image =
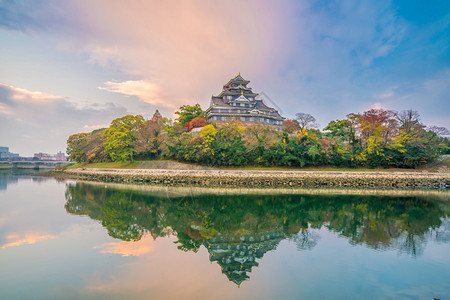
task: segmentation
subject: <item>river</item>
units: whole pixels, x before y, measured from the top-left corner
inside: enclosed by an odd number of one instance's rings
[[[242,192],[238,193],[189,192],[185,189],[153,189],[121,185],[56,180],[52,178],[34,176],[27,171],[0,171],[0,299],[374,299],[450,299],[450,204],[447,192],[424,195],[358,195],[295,193],[283,194]]]

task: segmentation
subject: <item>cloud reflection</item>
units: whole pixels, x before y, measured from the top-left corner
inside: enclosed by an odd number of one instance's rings
[[[26,234],[22,237],[16,234],[10,234],[5,237],[7,241],[9,242],[1,246],[2,249],[10,247],[19,246],[26,244],[34,244],[40,241],[57,238],[57,236],[56,235],[52,235],[46,234],[47,235],[30,234]]]
[[[154,241],[147,237],[145,237],[140,240],[135,242],[122,241],[118,242],[105,243],[101,245],[93,247],[96,249],[100,249],[100,253],[105,254],[118,254],[125,257],[132,256],[140,256],[148,253],[154,250]]]

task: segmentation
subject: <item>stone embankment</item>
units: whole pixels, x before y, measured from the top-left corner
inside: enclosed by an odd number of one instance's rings
[[[424,189],[450,189],[450,173],[390,172],[349,172],[327,171],[251,171],[229,170],[172,170],[150,169],[67,169],[63,171],[53,172],[53,176],[93,181],[124,183],[158,184],[172,186],[223,186],[246,187],[345,187],[368,188],[401,188]]]

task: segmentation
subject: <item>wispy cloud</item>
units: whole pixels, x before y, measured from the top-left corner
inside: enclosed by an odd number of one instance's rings
[[[160,106],[172,108],[175,108],[175,106],[162,97],[160,88],[154,83],[149,81],[143,80],[136,81],[112,82],[111,81],[105,82],[105,87],[98,87],[99,89],[104,90],[115,93],[119,93],[128,96],[136,96],[141,101],[152,104],[156,106]]]
[[[44,103],[51,102],[64,99],[64,97],[50,94],[37,91],[30,91],[25,89],[19,88],[9,85],[3,84],[5,83],[0,83],[0,88],[2,87],[10,92],[11,99],[19,101],[37,102]]]

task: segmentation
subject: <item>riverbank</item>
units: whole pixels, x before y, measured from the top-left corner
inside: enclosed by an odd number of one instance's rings
[[[57,170],[45,173],[46,176],[53,176],[59,178],[106,182],[145,184],[154,184],[172,186],[194,186],[217,187],[228,186],[241,187],[276,188],[282,187],[287,188],[311,188],[315,187],[350,188],[395,188],[418,189],[437,189],[446,190],[450,188],[450,173],[384,172],[358,172],[336,171],[253,171],[231,170],[174,170],[152,169],[92,169],[73,169]]]

